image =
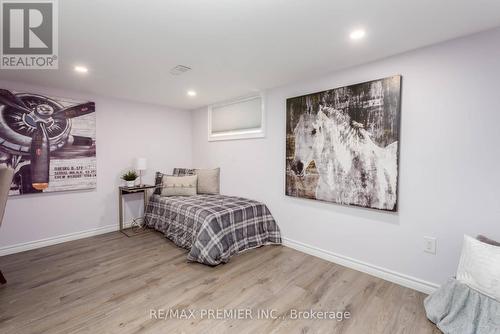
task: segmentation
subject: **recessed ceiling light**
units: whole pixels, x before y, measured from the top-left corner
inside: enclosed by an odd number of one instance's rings
[[[76,66],[74,67],[74,71],[75,71],[79,73],[86,73],[88,72],[88,68],[83,66]]]
[[[190,91],[187,91],[187,95],[191,97],[193,97],[197,95],[198,94],[194,91],[192,90],[188,90]]]
[[[350,39],[354,40],[358,40],[363,38],[364,36],[365,38],[366,33],[364,29],[357,29],[353,31],[352,31],[349,36],[350,36]]]

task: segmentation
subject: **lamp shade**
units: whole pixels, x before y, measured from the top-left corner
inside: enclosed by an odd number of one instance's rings
[[[145,158],[137,158],[136,161],[135,166],[137,170],[146,170],[147,168],[147,159]]]

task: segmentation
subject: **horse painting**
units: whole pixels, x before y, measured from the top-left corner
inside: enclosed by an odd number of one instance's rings
[[[372,82],[359,85],[362,87],[346,88],[319,93],[314,96],[306,96],[287,104],[287,195],[308,198],[337,203],[391,211],[395,211],[397,206],[398,159],[399,131],[399,87],[400,77],[392,77],[388,83]],[[390,134],[390,130],[396,130],[397,134]]]

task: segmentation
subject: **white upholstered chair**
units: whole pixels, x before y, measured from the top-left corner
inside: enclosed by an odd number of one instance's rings
[[[14,174],[14,170],[10,168],[4,167],[0,167],[0,226],[1,226],[9,192]],[[0,284],[5,284],[6,281],[1,271],[0,272]]]

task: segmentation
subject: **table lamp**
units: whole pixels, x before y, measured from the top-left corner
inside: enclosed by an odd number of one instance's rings
[[[140,184],[139,186],[143,187],[142,178],[142,174],[147,168],[147,162],[146,158],[137,158],[136,161],[135,166],[136,164],[136,168],[139,172],[140,178]]]

